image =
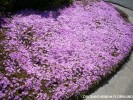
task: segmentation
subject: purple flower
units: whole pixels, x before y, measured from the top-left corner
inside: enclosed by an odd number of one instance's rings
[[[78,92],[86,90],[92,86],[95,83],[101,80],[101,76],[105,77],[112,69],[117,67],[118,62],[125,58],[130,51],[133,44],[133,25],[130,24],[124,21],[120,15],[113,6],[106,3],[102,1],[93,2],[90,0],[86,6],[83,6],[81,2],[76,2],[68,8],[61,9],[59,10],[60,14],[56,16],[56,21],[55,18],[55,12],[51,11],[49,17],[44,17],[40,15],[46,15],[46,12],[39,12],[36,15],[36,11],[29,11],[31,10],[21,11],[19,14],[13,15],[10,23],[2,25],[9,28],[6,32],[7,36],[3,43],[5,43],[4,48],[8,55],[4,62],[4,67],[2,67],[6,72],[5,78],[3,73],[0,71],[0,88],[7,89],[7,94],[9,98],[16,99],[20,98],[19,96],[27,95],[27,97],[33,97],[34,99],[41,100],[42,98],[46,99],[51,99],[58,100],[62,98],[67,98]],[[0,90],[0,99],[5,97],[5,94]],[[30,13],[26,16],[22,15],[25,13]]]

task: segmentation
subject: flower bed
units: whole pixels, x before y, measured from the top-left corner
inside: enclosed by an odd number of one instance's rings
[[[46,100],[59,100],[66,99],[70,97],[74,94],[87,90],[94,84],[102,79],[112,72],[112,70],[116,68],[118,63],[126,57],[131,50],[131,48],[133,45],[133,25],[132,25],[124,20],[112,5],[106,3],[100,0],[92,1],[94,0],[89,0],[87,5],[83,5],[82,2],[74,2],[74,4],[67,8],[61,9],[58,11],[54,11],[44,12],[29,10],[21,11],[19,14],[13,15],[11,19],[7,19],[7,24],[3,25],[3,29],[1,29],[0,45],[1,47],[0,52],[0,56],[3,57],[0,61],[0,98],[11,99],[17,100],[22,98],[28,100],[36,99],[39,100],[45,99]]]

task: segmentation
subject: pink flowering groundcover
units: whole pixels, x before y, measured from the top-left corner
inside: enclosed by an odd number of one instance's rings
[[[25,10],[21,11],[17,14],[10,16],[13,18],[5,18],[6,24],[1,25],[4,27],[0,30],[0,70],[0,99],[17,100],[62,100],[67,99],[73,95],[89,89],[95,84],[112,72],[123,59],[127,57],[132,48],[133,44],[133,25],[125,21],[120,15],[116,9],[112,5],[105,2],[101,0],[88,0],[88,2],[85,6],[81,1],[75,1],[71,6],[62,8],[57,11],[41,11]]]

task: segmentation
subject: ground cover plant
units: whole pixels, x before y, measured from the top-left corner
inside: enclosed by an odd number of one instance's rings
[[[79,92],[87,90],[100,81],[104,77],[111,73],[117,66],[129,53],[133,45],[133,25],[125,21],[117,11],[112,5],[108,4],[101,0],[88,0],[88,2],[85,6],[84,3],[80,1],[76,1],[69,7],[64,8],[57,11],[45,11],[23,10],[16,14],[11,16],[11,18],[5,18],[6,24],[3,24],[0,33],[0,99],[19,100],[57,100],[63,100],[68,98],[75,94],[78,94]]]

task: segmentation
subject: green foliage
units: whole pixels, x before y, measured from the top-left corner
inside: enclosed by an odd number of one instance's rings
[[[43,10],[44,8],[45,10],[58,8],[59,7],[63,5],[68,5],[73,2],[71,1],[73,0],[0,0],[0,11],[1,13],[6,12],[18,11],[17,10],[28,8],[37,9]]]

